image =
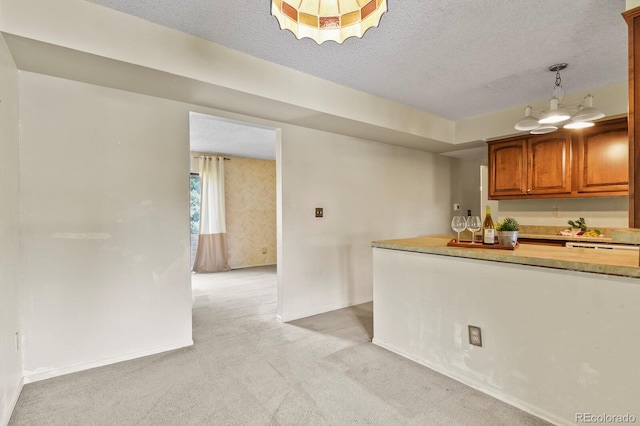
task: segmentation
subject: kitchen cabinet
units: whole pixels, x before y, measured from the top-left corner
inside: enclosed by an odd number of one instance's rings
[[[499,142],[489,144],[489,196],[519,196],[526,193],[527,187],[527,143],[526,139],[518,139]]]
[[[507,199],[564,198],[628,195],[629,188],[628,171],[628,139],[627,122],[626,118],[601,121],[591,128],[576,130],[563,130],[544,135],[529,135],[489,142],[488,150],[489,160],[489,198],[494,200]]]
[[[567,132],[557,132],[552,135],[511,139],[489,143],[489,198],[494,199],[529,198],[539,196],[570,194],[571,190],[571,135]]]
[[[579,193],[627,193],[629,188],[628,135],[625,119],[615,120],[604,125],[585,130],[577,135],[578,159],[578,185],[577,189]]]
[[[630,174],[629,185],[629,227],[632,228],[640,227],[640,190],[635,190],[640,188],[640,82],[638,81],[640,77],[640,7],[636,7],[622,14],[628,25],[628,48],[629,58],[628,62],[629,72],[629,92],[628,96],[629,102],[629,157],[630,161],[629,170]]]
[[[528,187],[527,191],[528,195],[567,194],[571,192],[571,135],[567,132],[555,132],[551,135],[546,135],[539,137],[528,139]]]

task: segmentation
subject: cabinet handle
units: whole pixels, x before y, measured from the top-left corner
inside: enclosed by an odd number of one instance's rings
[[[527,189],[527,193],[530,193],[531,191],[531,189]]]

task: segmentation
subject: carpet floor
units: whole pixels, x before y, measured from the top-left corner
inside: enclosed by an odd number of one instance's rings
[[[24,388],[9,424],[13,426],[24,425],[488,425],[548,425],[548,423],[458,382],[370,343],[373,326],[371,302],[287,323],[276,322],[276,268],[271,266],[192,276],[194,300],[193,319],[194,346],[28,384]]]

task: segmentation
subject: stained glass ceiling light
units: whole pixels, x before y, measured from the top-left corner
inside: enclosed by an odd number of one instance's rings
[[[271,0],[271,13],[278,21],[281,29],[288,29],[299,39],[306,37],[313,39],[316,43],[321,44],[326,41],[331,40],[341,43],[349,37],[362,37],[369,28],[378,26],[381,17],[387,10],[386,0]]]

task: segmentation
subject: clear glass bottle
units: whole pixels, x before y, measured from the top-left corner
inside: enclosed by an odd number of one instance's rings
[[[491,207],[486,205],[486,213],[482,228],[483,230],[483,243],[486,244],[493,245],[495,242],[495,226],[491,214]]]

